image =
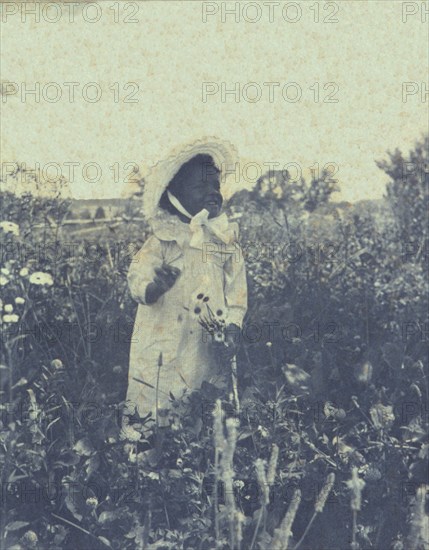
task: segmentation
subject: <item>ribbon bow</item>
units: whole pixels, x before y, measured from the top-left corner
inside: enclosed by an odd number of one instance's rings
[[[228,230],[229,223],[226,214],[210,219],[208,218],[209,213],[206,209],[202,209],[200,212],[193,216],[186,210],[177,198],[168,191],[167,192],[168,198],[173,206],[186,217],[191,220],[189,225],[191,233],[190,247],[194,248],[198,248],[202,249],[205,241],[204,234],[204,228],[222,242],[226,244],[230,244],[232,240],[233,236]]]

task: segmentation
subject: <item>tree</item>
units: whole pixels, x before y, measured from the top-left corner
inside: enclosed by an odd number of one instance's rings
[[[417,141],[415,147],[405,157],[399,149],[387,153],[389,158],[385,160],[377,161],[377,166],[383,170],[390,178],[387,187],[387,198],[395,218],[398,234],[397,236],[409,251],[414,250],[417,259],[423,259],[428,245],[429,195],[429,134],[421,140]]]
[[[306,186],[306,190],[304,202],[304,206],[307,211],[312,212],[317,208],[328,203],[333,193],[339,190],[337,184],[337,180],[333,179],[329,171],[324,169],[319,178],[314,178],[311,182],[309,186]]]
[[[309,185],[302,177],[295,179],[286,171],[277,170],[264,174],[260,177],[251,191],[243,190],[238,192],[232,196],[228,204],[238,211],[244,210],[248,211],[249,202],[257,203],[259,210],[262,208],[274,214],[280,212],[289,217],[299,217],[304,211],[311,212],[328,203],[332,194],[338,190],[337,182],[327,170],[323,170],[319,177],[314,178]]]
[[[94,218],[97,219],[101,219],[106,217],[105,214],[105,212],[103,208],[104,207],[98,206],[97,210],[96,210]]]

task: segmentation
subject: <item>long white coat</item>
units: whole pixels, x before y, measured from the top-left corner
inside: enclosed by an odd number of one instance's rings
[[[228,231],[232,238],[228,246],[220,242],[204,227],[204,247],[196,248],[190,246],[191,233],[189,224],[183,223],[175,216],[162,212],[151,222],[153,233],[133,259],[128,274],[128,282],[132,297],[139,303],[131,345],[127,403],[129,412],[136,407],[140,416],[145,416],[150,410],[155,418],[157,409],[170,408],[170,391],[176,399],[182,397],[185,393],[199,388],[204,379],[222,388],[225,382],[220,370],[210,340],[204,332],[199,322],[202,315],[207,315],[207,305],[218,318],[241,326],[247,307],[247,289],[244,259],[237,241],[238,229],[237,223],[229,223]],[[173,287],[151,305],[145,305],[146,286],[154,279],[155,269],[164,263],[177,267],[182,271]],[[206,302],[196,297],[202,294],[210,299]],[[162,365],[158,364],[162,352]]]

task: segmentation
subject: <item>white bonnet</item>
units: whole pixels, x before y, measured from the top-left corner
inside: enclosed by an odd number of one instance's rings
[[[143,212],[147,220],[155,215],[162,195],[171,180],[178,171],[182,165],[198,154],[208,154],[213,158],[214,162],[221,172],[220,180],[221,184],[221,191],[226,189],[230,180],[235,177],[235,166],[238,161],[238,155],[236,149],[230,142],[219,139],[215,137],[205,137],[188,144],[175,147],[170,153],[166,159],[160,161],[151,168],[145,178],[145,182],[143,194]]]

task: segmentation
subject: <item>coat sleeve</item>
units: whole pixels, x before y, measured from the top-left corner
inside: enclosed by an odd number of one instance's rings
[[[134,300],[142,304],[146,305],[145,297],[147,285],[153,281],[155,274],[155,268],[161,267],[163,260],[163,253],[160,240],[153,235],[147,239],[141,249],[136,253],[131,262],[128,273],[128,283],[131,294]]]
[[[234,245],[236,251],[228,258],[224,265],[224,286],[225,300],[227,308],[227,322],[236,324],[241,327],[247,310],[247,285],[245,265],[242,249],[236,241]],[[237,237],[238,235],[238,226],[237,228]]]

